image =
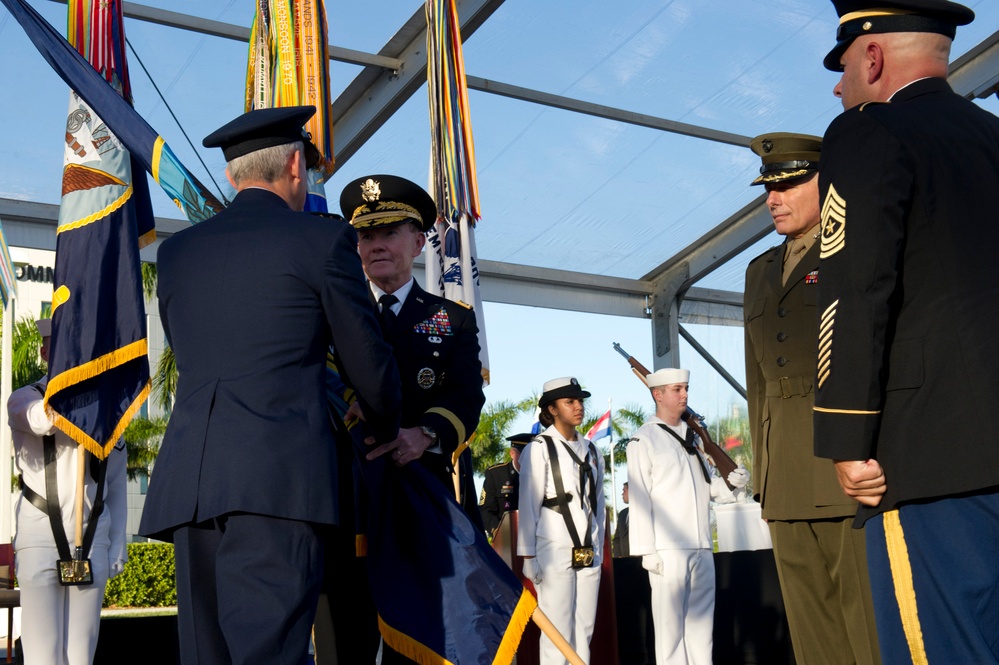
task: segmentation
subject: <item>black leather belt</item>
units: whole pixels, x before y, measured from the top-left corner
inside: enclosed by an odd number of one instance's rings
[[[545,498],[542,502],[542,507],[550,509],[557,513],[562,514],[561,506],[559,501],[555,496],[550,498]],[[573,498],[572,493],[566,493],[566,501],[571,502]]]

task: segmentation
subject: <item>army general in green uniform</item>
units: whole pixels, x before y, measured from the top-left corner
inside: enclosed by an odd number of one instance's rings
[[[850,528],[858,505],[842,492],[831,460],[818,458],[813,455],[812,413],[818,332],[816,296],[819,273],[819,233],[818,172],[821,138],[784,132],[759,135],[750,145],[762,158],[761,174],[752,184],[767,187],[767,204],[777,232],[787,238],[752,261],[747,269],[744,304],[748,405],[754,457],[753,475],[764,517],[768,523],[795,655],[798,663],[879,663],[877,639],[866,564],[864,532]]]

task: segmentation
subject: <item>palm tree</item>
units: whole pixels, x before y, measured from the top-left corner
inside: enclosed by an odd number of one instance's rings
[[[47,373],[47,365],[40,357],[41,337],[32,317],[24,317],[14,323],[12,343],[12,386],[13,390],[40,380]]]
[[[175,356],[170,346],[165,346],[159,358],[151,382],[152,398],[156,400],[156,405],[160,407],[163,412],[167,413],[171,411],[179,377]]]
[[[537,396],[531,396],[516,402],[506,400],[486,405],[480,416],[479,424],[470,444],[473,455],[475,473],[481,474],[490,467],[509,459],[509,443],[504,438],[510,434],[509,429],[513,422],[522,414],[531,412],[537,402]]]
[[[156,292],[157,282],[157,265],[154,263],[143,262],[140,267],[141,271],[142,289],[146,300],[151,301]]]
[[[129,480],[134,480],[140,476],[148,477],[150,468],[158,453],[160,444],[167,425],[168,417],[156,417],[152,418],[136,417],[130,422],[123,435],[126,443],[127,459],[126,473]]]

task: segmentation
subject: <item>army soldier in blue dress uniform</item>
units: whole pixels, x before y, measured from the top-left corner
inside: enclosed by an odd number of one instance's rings
[[[520,433],[506,438],[510,443],[510,461],[492,466],[486,472],[480,499],[480,509],[485,528],[490,534],[497,528],[504,514],[518,509],[520,470],[519,457],[524,448],[535,436],[530,433]]]
[[[787,240],[754,259],[747,268],[744,300],[747,386],[755,484],[764,518],[768,524],[795,656],[798,663],[847,663],[870,664],[879,662],[876,629],[867,572],[864,532],[850,528],[858,504],[842,492],[831,460],[814,457],[812,427],[818,320],[814,309],[819,281],[819,217],[818,171],[821,149],[820,137],[779,132],[764,134],[752,140],[751,149],[763,159],[760,174],[751,184],[764,186],[768,193],[766,202],[777,232]]]
[[[866,527],[868,559],[882,658],[891,663],[999,663],[999,600],[996,558],[999,544],[999,447],[993,439],[999,431],[999,357],[994,344],[999,321],[999,274],[994,267],[999,238],[999,119],[953,92],[946,81],[951,42],[958,26],[974,20],[971,9],[944,0],[833,0],[840,22],[836,45],[824,60],[825,67],[843,74],[834,91],[846,110],[830,124],[824,138],[820,182],[822,225],[818,303],[819,345],[814,423],[816,454],[834,459],[843,490],[861,503],[856,523]]]
[[[322,573],[325,534],[337,520],[334,434],[327,408],[325,360],[331,342],[344,354],[343,374],[356,393],[373,435],[382,442],[396,439],[401,400],[398,374],[368,298],[352,227],[302,213],[306,192],[306,169],[319,155],[301,127],[316,111],[312,106],[252,110],[205,138],[205,147],[221,147],[228,163],[226,173],[237,192],[232,204],[213,218],[174,235],[160,246],[158,296],[164,330],[175,354],[180,377],[173,413],[153,472],[139,533],[175,543],[181,661],[187,663],[305,663]]]

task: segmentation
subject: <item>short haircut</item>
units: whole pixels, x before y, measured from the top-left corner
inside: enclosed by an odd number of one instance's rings
[[[300,141],[267,147],[236,158],[229,162],[227,167],[229,174],[238,187],[241,182],[251,181],[274,182],[278,180],[285,171],[287,163],[295,150],[304,151],[304,144]]]

